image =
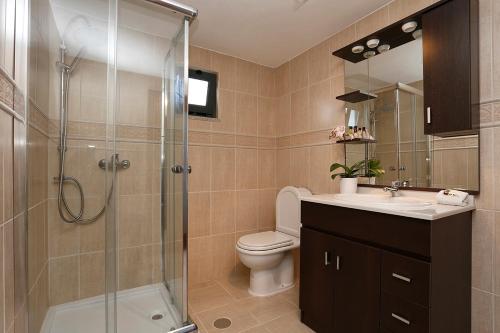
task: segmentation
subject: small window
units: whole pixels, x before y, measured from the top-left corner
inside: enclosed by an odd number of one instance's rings
[[[217,74],[195,69],[189,69],[189,92],[188,97],[189,111],[189,115],[211,118],[217,118]]]

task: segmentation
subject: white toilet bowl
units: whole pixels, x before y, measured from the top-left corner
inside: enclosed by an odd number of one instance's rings
[[[292,250],[300,246],[300,197],[311,194],[307,189],[288,186],[282,189],[278,195],[276,201],[276,231],[269,231],[251,234],[243,236],[237,242],[236,249],[239,255],[241,262],[250,269],[250,281],[249,294],[256,296],[269,296],[289,289],[294,286],[294,266]]]

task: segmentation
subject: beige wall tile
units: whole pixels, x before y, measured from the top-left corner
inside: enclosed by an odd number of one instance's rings
[[[278,188],[282,188],[291,184],[290,174],[291,168],[291,149],[280,149],[277,151],[276,164],[276,184]]]
[[[210,236],[204,237],[190,238],[188,244],[188,257],[189,273],[188,277],[189,279],[188,283],[190,288],[193,286],[210,281],[214,278],[213,263],[212,239]]]
[[[291,150],[290,185],[297,186],[309,187],[309,177],[310,155],[310,147],[304,147],[302,148],[295,148]]]
[[[486,293],[477,289],[473,288],[472,291],[472,295],[471,304],[472,308],[471,323],[472,328],[471,332],[478,333],[493,333],[493,306],[494,298],[492,294]]]
[[[258,94],[259,72],[259,65],[247,61],[236,59],[236,65],[235,90],[241,92],[256,95]]]
[[[254,135],[258,135],[258,98],[255,96],[239,93],[235,93],[236,127],[236,134]]]
[[[105,287],[105,257],[104,252],[99,252],[80,255],[79,264],[80,265],[79,269],[80,277],[79,275],[80,287],[80,298],[84,298],[96,296],[103,294]]]
[[[356,23],[356,38],[359,39],[367,36],[389,25],[389,7],[385,6],[369,15]]]
[[[211,58],[212,54],[213,53],[208,50],[194,46],[191,45],[189,48],[189,63],[190,67],[207,70],[211,68]]]
[[[235,89],[236,63],[235,58],[213,52],[211,59],[212,66],[212,70],[218,73],[219,88],[224,89]]]
[[[254,189],[258,188],[258,150],[254,149],[245,149],[238,148],[236,151],[236,189]]]
[[[276,196],[277,194],[275,189],[267,189],[263,190],[259,190],[259,224],[258,226],[260,231],[267,230],[274,230],[275,226],[275,208]]]
[[[493,81],[493,85],[492,98],[500,98],[500,61],[496,55],[500,52],[500,43],[497,41],[500,36],[500,4],[496,1],[492,1],[493,11],[492,10],[493,16],[493,46],[492,44],[493,50],[493,65],[493,70],[492,75]]]
[[[308,93],[308,88],[303,89],[292,93],[291,98],[291,133],[295,133],[307,131],[310,129],[310,115],[308,107],[309,106]]]
[[[259,122],[258,132],[259,136],[272,137],[276,136],[276,116],[275,116],[277,104],[274,98],[259,97],[258,114],[258,124]]]
[[[324,80],[328,78],[330,74],[330,59],[332,56],[330,52],[331,48],[331,40],[329,39],[311,48],[308,52],[308,71],[309,83],[310,85]]]
[[[4,276],[4,322],[7,327],[13,323],[14,319],[14,272],[14,247],[13,222],[7,222],[3,228],[3,243],[4,247],[3,250]]]
[[[68,257],[54,258],[50,260],[50,304],[55,305],[72,301],[78,299],[79,295],[79,256],[70,256]]]
[[[235,191],[224,191],[222,192],[212,192],[212,203],[211,216],[212,216],[211,233],[212,235],[219,234],[235,233]],[[207,210],[203,213],[207,214]]]
[[[309,91],[309,106],[311,121],[311,130],[328,129],[333,128],[337,119],[334,109],[334,100],[331,94],[331,84],[330,80],[325,80],[317,84],[310,86]]]
[[[292,92],[301,89],[305,87],[309,84],[308,69],[308,53],[303,53],[290,61],[290,88]]]
[[[57,199],[48,199],[48,223],[49,245],[49,257],[56,257],[75,254],[79,253],[80,233],[80,229],[78,225],[65,223],[59,216],[57,205]]]
[[[28,262],[28,289],[31,289],[35,283],[46,263],[48,258],[45,224],[46,216],[46,209],[45,205],[41,204],[34,207],[28,211],[28,228],[27,232]]]
[[[235,109],[235,97],[233,91],[223,90],[219,90],[218,103],[218,109],[217,120],[211,121],[211,128],[213,131],[234,133],[235,131],[236,120]]]
[[[210,190],[211,161],[210,148],[205,146],[199,146],[189,145],[189,161],[192,168],[192,172],[189,176],[189,191],[206,191]]]
[[[212,171],[211,178],[212,176],[212,190],[230,190],[235,188],[235,150],[232,148],[223,148],[215,147],[211,149]]]
[[[144,246],[122,249],[119,252],[119,288],[120,290],[133,288],[145,285],[150,284],[152,280],[152,248],[149,244],[148,246]]]
[[[151,195],[129,195],[125,196],[120,196],[118,200],[118,217],[117,221],[118,227],[118,241],[120,248],[142,245],[151,243],[152,239],[151,212],[152,205],[151,203],[152,199]]]
[[[493,273],[493,256],[495,217],[493,212],[489,211],[477,210],[474,215],[472,227],[472,286],[479,289],[491,292],[493,291],[492,279]]]
[[[286,62],[275,70],[276,80],[276,94],[278,97],[283,95],[286,94],[290,93],[290,62]]]
[[[258,177],[259,181],[258,188],[276,188],[276,150],[262,149],[258,151],[258,158],[259,168]]]
[[[211,207],[210,200],[211,195],[210,192],[203,192],[199,193],[189,193],[189,217],[188,215],[189,223],[189,237],[195,237],[206,236],[210,234],[211,224],[211,216],[210,211]]]
[[[258,220],[259,216],[258,212],[259,206],[255,204],[259,201],[259,190],[243,190],[241,191],[236,191],[236,216],[235,220],[236,224],[236,231],[239,232],[239,231],[256,230],[258,227]]]
[[[480,88],[480,100],[483,101],[488,100],[492,97],[493,79],[492,81],[493,62],[492,53],[493,47],[492,43],[493,39],[492,23],[493,19],[492,14],[492,0],[483,0],[479,2],[480,6],[479,37],[479,52]]]
[[[314,193],[330,193],[332,189],[331,179],[330,177],[329,166],[333,163],[331,159],[331,149],[329,145],[323,145],[321,146],[314,146],[310,148],[310,170],[309,189]]]
[[[258,95],[265,97],[275,97],[276,93],[275,84],[275,71],[271,68],[260,65],[259,72]]]
[[[213,270],[214,278],[219,278],[227,275],[234,270],[235,264],[235,233],[219,235],[212,236],[212,250]]]
[[[289,93],[278,98],[276,102],[277,104],[275,116],[276,117],[275,121],[276,127],[276,135],[279,137],[290,135],[291,131],[291,96]]]

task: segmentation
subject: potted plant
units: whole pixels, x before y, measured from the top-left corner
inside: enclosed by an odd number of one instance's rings
[[[337,173],[333,173],[331,176],[332,179],[334,179],[338,176],[340,176],[340,193],[346,194],[347,193],[356,193],[357,189],[358,179],[359,172],[363,169],[364,161],[359,161],[349,167],[349,166],[338,163],[335,163],[330,166],[330,172],[334,172],[338,169],[342,169],[344,172]]]
[[[374,185],[375,185],[375,181],[376,177],[380,177],[381,175],[385,174],[385,170],[382,168],[380,160],[374,159],[369,159],[368,162],[367,172],[365,176],[369,178],[369,184]]]

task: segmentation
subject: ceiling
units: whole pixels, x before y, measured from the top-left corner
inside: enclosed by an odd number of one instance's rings
[[[240,0],[180,0],[198,9],[199,16],[192,26],[191,44],[237,57],[271,67],[277,67],[336,33],[342,30],[354,22],[376,10],[392,0]]]

